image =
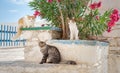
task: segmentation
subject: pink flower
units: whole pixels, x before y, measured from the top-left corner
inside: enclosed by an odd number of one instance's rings
[[[89,7],[93,10],[100,7],[101,6],[101,2],[96,3],[95,1],[92,5],[91,3]]]
[[[115,26],[115,22],[117,22],[118,21],[120,17],[119,18],[119,13],[117,9],[114,9],[111,15],[110,16],[110,21],[108,23],[108,27],[107,31],[110,32],[112,27]]]
[[[40,12],[36,10],[33,15],[36,17],[40,15]]]
[[[100,2],[98,3],[97,4],[97,8],[101,7],[101,2]]]
[[[119,11],[116,9],[114,9],[113,12],[113,14],[118,14]]]
[[[111,32],[111,27],[108,27],[107,32]]]
[[[94,17],[98,20],[99,20],[99,16]]]
[[[110,20],[108,23],[108,27],[113,27],[115,25],[115,21],[114,20]]]
[[[97,5],[97,3],[96,2],[92,4],[89,6],[93,11],[96,7]]]
[[[119,19],[119,15],[117,14],[111,14],[110,17],[112,21],[113,19],[116,23]]]
[[[56,0],[59,2],[60,2],[60,0]]]
[[[118,21],[120,17],[119,18],[119,13],[117,9],[114,9],[111,15],[110,14],[110,19],[116,22]]]
[[[52,3],[54,1],[52,0],[47,0],[47,2]]]
[[[118,21],[120,18],[120,14],[118,14]]]

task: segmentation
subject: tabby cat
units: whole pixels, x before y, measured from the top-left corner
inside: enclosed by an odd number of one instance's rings
[[[18,20],[18,22],[17,33],[12,39],[12,40],[16,40],[21,34],[22,32],[20,29],[23,27],[33,27],[34,25],[35,20],[35,16],[34,16],[27,15],[23,17]]]
[[[41,64],[46,63],[50,63],[57,64],[61,62],[61,56],[59,50],[54,46],[47,45],[45,42],[40,41],[39,44],[40,50],[43,55],[43,57],[40,63]],[[67,61],[62,63],[67,64],[76,65],[76,62],[72,61]]]

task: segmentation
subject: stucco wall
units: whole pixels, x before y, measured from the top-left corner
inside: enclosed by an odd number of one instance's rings
[[[120,73],[120,24],[117,24],[110,33],[105,32],[103,35],[105,36],[103,37],[106,37],[109,42],[110,47],[109,48],[109,53],[108,62],[108,66],[109,68],[108,69],[109,73]]]

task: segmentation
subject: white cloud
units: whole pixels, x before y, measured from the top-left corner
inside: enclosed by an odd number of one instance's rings
[[[12,3],[19,4],[23,4],[31,2],[29,1],[34,1],[32,0],[11,0]]]
[[[13,10],[8,10],[9,12],[14,13],[18,12],[18,10],[12,9]]]

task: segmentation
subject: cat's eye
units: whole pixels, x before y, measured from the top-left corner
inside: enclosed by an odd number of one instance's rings
[[[42,44],[44,44],[44,42],[39,42]]]

